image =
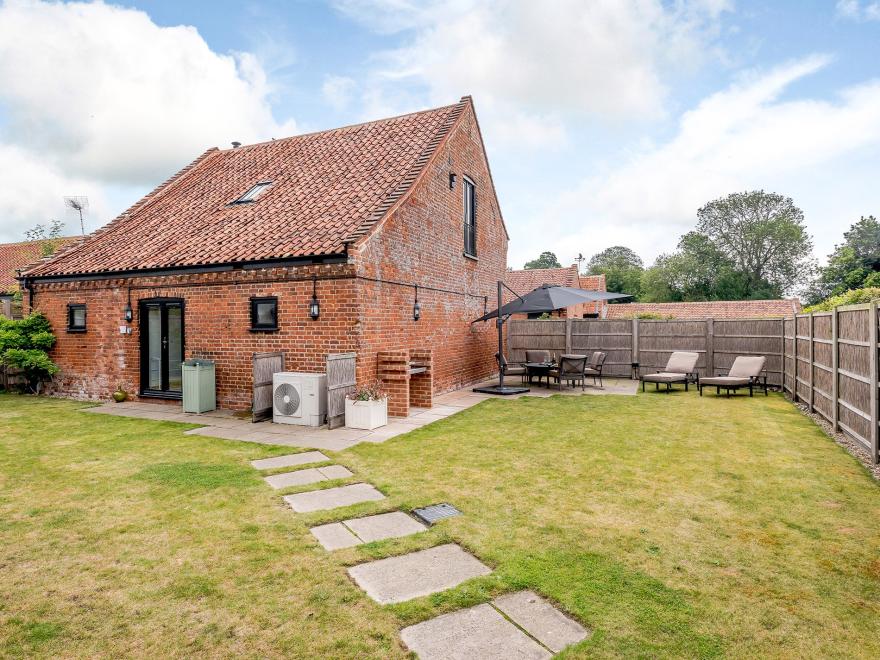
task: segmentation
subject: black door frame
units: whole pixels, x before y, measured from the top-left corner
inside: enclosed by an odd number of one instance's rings
[[[168,383],[169,375],[168,344],[167,340],[162,343],[161,369],[161,385],[162,389],[158,390],[149,388],[149,334],[146,311],[148,307],[157,305],[161,308],[160,317],[160,332],[164,340],[168,338],[168,319],[167,310],[169,306],[179,306],[181,311],[181,352],[185,356],[185,301],[181,298],[160,298],[141,299],[138,303],[139,316],[140,354],[140,396],[147,397],[169,399],[182,399],[182,391],[170,391]]]

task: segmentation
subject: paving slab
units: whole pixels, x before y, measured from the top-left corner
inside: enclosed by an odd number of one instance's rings
[[[298,466],[304,464],[322,462],[330,460],[327,456],[318,451],[309,451],[294,454],[290,454],[251,461],[252,467],[259,470],[273,469]]]
[[[351,530],[364,542],[369,542],[393,538],[403,537],[424,531],[428,528],[402,511],[397,511],[343,521],[344,525]]]
[[[363,502],[383,500],[385,496],[372,485],[364,483],[336,487],[284,496],[284,500],[288,503],[295,512],[304,513],[337,508]]]
[[[513,658],[528,660],[541,660],[552,657],[548,651],[519,629],[488,604],[483,604],[446,614],[405,628],[401,631],[401,639],[409,650],[416,653],[421,660],[507,660]]]
[[[351,477],[353,473],[342,465],[331,465],[317,468],[320,473],[323,474],[326,479],[339,479]]]
[[[337,522],[318,526],[311,528],[311,532],[317,539],[325,549],[329,551],[356,546],[363,542],[341,523]]]
[[[456,544],[447,544],[425,550],[365,563],[348,569],[349,575],[370,597],[381,604],[398,603],[452,588],[471,578],[491,573],[491,569]]]
[[[319,482],[326,481],[327,477],[317,468],[307,468],[307,469],[267,476],[263,478],[271,487],[278,489],[308,485]]]
[[[526,590],[502,596],[494,600],[493,604],[513,621],[556,654],[568,646],[581,641],[589,635],[589,631],[575,621],[568,617],[551,604],[530,590]]]

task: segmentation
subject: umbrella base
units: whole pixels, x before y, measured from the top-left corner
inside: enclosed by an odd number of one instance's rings
[[[526,393],[530,391],[528,387],[504,385],[493,385],[487,386],[473,388],[473,392],[498,395],[512,395]]]

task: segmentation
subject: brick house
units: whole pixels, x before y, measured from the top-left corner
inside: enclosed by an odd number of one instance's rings
[[[54,239],[38,240],[0,244],[0,317],[6,317],[19,316],[21,309],[15,301],[15,295],[19,290],[19,284],[17,280],[18,271],[24,270],[42,259],[47,251],[54,251],[77,241],[81,237],[63,237]]]
[[[628,303],[608,305],[604,317],[610,319],[627,319],[646,314],[655,315],[662,318],[699,320],[708,318],[721,319],[776,318],[790,317],[802,312],[802,304],[797,298],[785,299],[726,301],[677,302],[661,303]]]
[[[574,264],[569,267],[534,269],[510,270],[505,273],[504,281],[507,286],[521,295],[527,293],[544,284],[577,288],[593,291],[606,291],[605,275],[583,275],[579,273],[578,265]],[[564,318],[593,318],[601,316],[607,303],[603,301],[580,303],[554,312],[553,316]]]
[[[223,150],[213,147],[84,242],[27,271],[21,281],[28,303],[48,316],[59,337],[52,356],[62,369],[53,386],[58,394],[86,398],[106,398],[118,383],[141,398],[180,398],[180,361],[197,356],[216,361],[218,406],[247,410],[252,402],[252,354],[283,350],[288,371],[323,372],[328,353],[357,352],[357,381],[368,382],[377,377],[377,355],[382,351],[432,350],[433,393],[452,390],[494,374],[494,325],[469,321],[482,315],[505,269],[508,240],[472,102],[467,96],[457,104],[373,122]]]

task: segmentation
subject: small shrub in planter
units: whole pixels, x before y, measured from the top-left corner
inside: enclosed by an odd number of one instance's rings
[[[345,404],[346,427],[367,430],[372,430],[387,424],[387,394],[381,389],[381,385],[378,381],[370,385],[357,387],[355,391],[347,396]]]

